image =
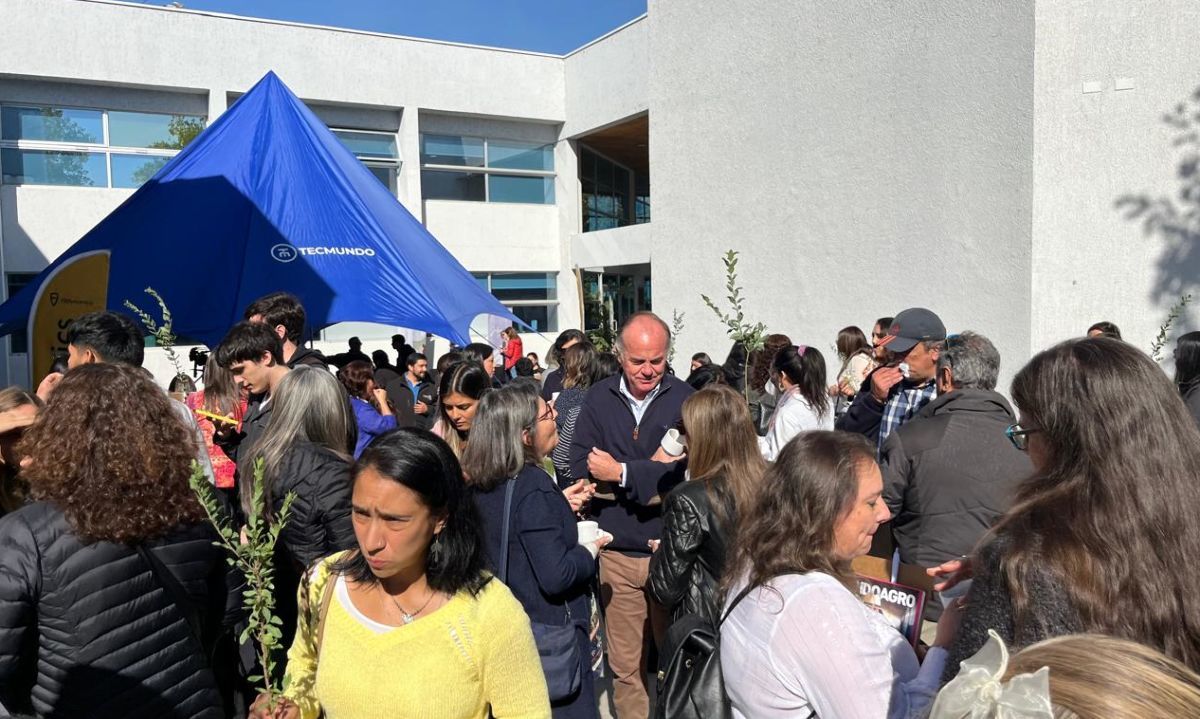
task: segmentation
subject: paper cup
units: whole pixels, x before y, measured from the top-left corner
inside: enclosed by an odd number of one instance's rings
[[[680,456],[684,453],[686,448],[681,439],[678,429],[671,428],[662,438],[660,445],[665,452],[674,457]]]
[[[599,537],[601,532],[596,521],[582,521],[577,523],[578,535],[578,544],[587,544],[596,541]]]

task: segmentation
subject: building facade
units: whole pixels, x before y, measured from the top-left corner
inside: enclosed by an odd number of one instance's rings
[[[274,70],[481,282],[538,331],[525,344],[541,354],[557,331],[570,327],[598,328],[642,308],[683,317],[678,353],[706,350],[720,362],[730,343],[699,295],[725,296],[721,254],[736,248],[750,318],[827,353],[838,329],[919,304],[940,312],[951,330],[973,329],[990,335],[1002,352],[1006,378],[1033,352],[1105,318],[1117,322],[1138,345],[1148,345],[1167,308],[1195,283],[1200,254],[1127,221],[1114,205],[1126,196],[1176,194],[1175,130],[1160,118],[1200,86],[1200,39],[1190,32],[1200,11],[1184,0],[1145,4],[1056,0],[820,3],[651,1],[648,14],[563,57],[104,0],[0,0],[0,271],[9,294],[85,233],[269,70]],[[336,353],[356,334],[368,350],[385,348],[393,328],[347,324],[323,332],[319,346]],[[5,340],[6,381],[19,382],[27,374],[22,336]]]

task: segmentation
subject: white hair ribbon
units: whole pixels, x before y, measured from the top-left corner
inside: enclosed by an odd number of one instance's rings
[[[1035,672],[1015,676],[1007,682],[1001,682],[1007,668],[1009,653],[1001,637],[993,630],[988,630],[989,640],[974,656],[961,662],[959,674],[943,688],[936,698],[929,719],[1054,719],[1049,687],[1049,667],[1043,667]]]

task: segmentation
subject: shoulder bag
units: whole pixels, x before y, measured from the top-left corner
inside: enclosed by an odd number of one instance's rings
[[[576,694],[580,689],[582,681],[580,646],[576,636],[577,631],[572,619],[568,603],[564,603],[567,622],[563,625],[551,625],[531,621],[531,626],[548,688],[551,701],[566,699]],[[512,499],[517,479],[508,480],[505,490],[504,515],[501,537],[499,580],[507,584],[510,528]]]

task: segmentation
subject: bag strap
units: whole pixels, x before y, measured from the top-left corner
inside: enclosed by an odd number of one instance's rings
[[[750,592],[762,585],[749,585],[740,592],[721,617],[717,625],[718,629],[723,624],[734,609],[740,602],[748,596]]]
[[[135,549],[149,567],[159,583],[183,615],[195,640],[203,647],[203,637],[200,618],[194,604],[189,598],[184,588],[175,577],[150,549],[142,544],[138,544]]]
[[[511,505],[515,487],[515,477],[506,482],[501,539],[501,552],[499,572],[499,577],[502,583],[507,584],[507,578],[509,547],[509,540]]]
[[[330,606],[332,597],[338,580],[340,576],[331,572],[327,576],[326,582],[321,594],[316,631],[315,645],[316,649],[316,656],[319,658],[321,650],[326,617]]]

